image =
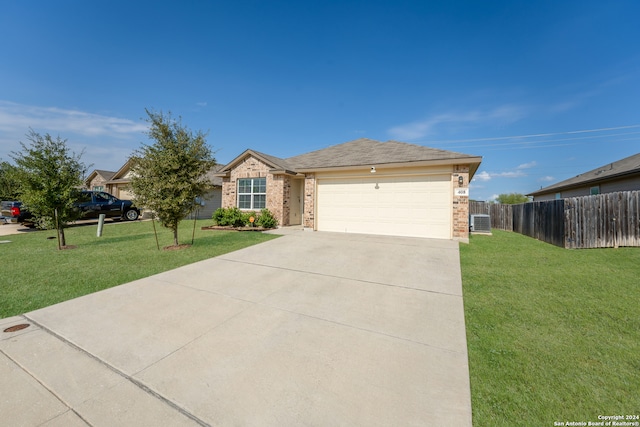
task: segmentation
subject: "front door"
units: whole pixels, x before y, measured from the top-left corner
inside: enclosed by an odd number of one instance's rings
[[[302,224],[303,198],[303,187],[304,180],[300,179],[291,179],[290,198],[290,204],[289,225],[298,225]]]

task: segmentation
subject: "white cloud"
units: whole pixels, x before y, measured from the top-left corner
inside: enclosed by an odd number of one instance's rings
[[[446,124],[452,127],[458,127],[473,124],[482,124],[499,122],[501,124],[514,122],[520,119],[524,116],[524,108],[512,105],[505,105],[487,111],[477,110],[462,112],[450,112],[438,114],[424,119],[392,127],[387,131],[393,139],[408,140],[415,140],[435,133],[438,127]]]
[[[78,154],[84,151],[83,161],[100,169],[116,170],[121,166],[141,140],[147,138],[142,134],[149,129],[146,123],[122,118],[69,109],[26,105],[0,100],[0,159],[10,161],[12,153],[21,151],[20,142],[29,143],[26,136],[30,128],[40,134],[48,133],[55,137],[59,136],[67,141],[69,148]]]
[[[526,174],[520,170],[515,171],[499,172],[500,173],[483,171],[478,173],[474,176],[473,180],[484,181],[488,181],[494,178],[516,178],[526,176]]]
[[[73,110],[50,107],[31,106],[4,101],[0,101],[0,130],[6,132],[18,131],[24,134],[31,128],[38,132],[49,132],[53,134],[71,132],[80,135],[88,136],[107,135],[111,136],[135,134],[139,134],[148,129],[147,125],[130,120]]]
[[[555,177],[551,176],[546,176],[539,178],[538,181],[544,182],[548,182],[555,181]]]
[[[396,126],[388,130],[388,132],[394,139],[408,140],[417,139],[433,133],[435,127],[441,124],[451,122],[456,122],[475,121],[472,115],[463,116],[450,114],[441,114],[422,120],[402,125]]]
[[[526,174],[520,170],[516,170],[518,171],[513,171],[490,174],[494,177],[516,178],[518,177],[526,176]]]
[[[491,175],[487,172],[486,171],[482,171],[482,172],[475,174],[473,180],[484,181],[488,181],[491,179]]]
[[[526,169],[534,167],[538,164],[537,163],[536,161],[530,161],[532,162],[522,164],[517,167],[517,169]]]

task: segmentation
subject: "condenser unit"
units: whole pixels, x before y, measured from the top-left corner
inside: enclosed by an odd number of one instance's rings
[[[474,232],[478,232],[491,233],[491,223],[490,216],[486,214],[474,214],[470,216],[470,231]]]

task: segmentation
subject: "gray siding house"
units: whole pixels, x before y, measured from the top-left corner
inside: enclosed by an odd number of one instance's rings
[[[100,170],[95,170],[85,179],[85,188],[91,190],[105,191],[120,199],[129,200],[134,198],[134,194],[130,191],[129,186],[131,179],[131,161],[127,160],[123,166],[116,172]],[[206,219],[210,219],[214,211],[221,207],[222,197],[222,178],[216,175],[218,171],[222,166],[217,164],[207,175],[212,184],[208,191],[197,201],[201,204],[188,218]]]
[[[541,201],[583,196],[615,192],[640,190],[640,153],[622,159],[602,166],[571,178],[541,189],[527,194],[529,196],[533,196],[535,201]]]

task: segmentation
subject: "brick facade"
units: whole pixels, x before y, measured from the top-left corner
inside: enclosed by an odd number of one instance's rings
[[[87,190],[92,190],[97,187],[102,187],[103,192],[107,189],[106,185],[107,179],[105,179],[102,175],[98,174],[96,174],[96,175],[86,186]]]
[[[290,186],[290,177],[283,175],[275,175],[269,172],[271,168],[261,161],[250,155],[230,171],[230,176],[223,178],[222,189],[222,207],[232,207],[237,206],[237,178],[266,178],[267,195],[266,198],[266,207],[273,215],[277,220],[280,225],[285,226],[289,224],[289,213],[288,194]]]
[[[290,225],[291,207],[291,195],[292,177],[289,175],[282,175],[283,179],[282,193],[283,205],[283,220],[280,224],[284,226]]]
[[[315,223],[315,174],[311,173],[307,173],[305,176],[304,185],[304,203],[303,222],[303,226],[306,228],[314,229]]]
[[[452,212],[452,228],[453,226],[452,235],[453,239],[468,239],[469,235],[469,196],[459,196],[455,195],[455,188],[468,188],[469,184],[469,165],[454,165],[451,179],[454,190]],[[459,177],[463,176],[463,182],[461,186],[459,183]]]

